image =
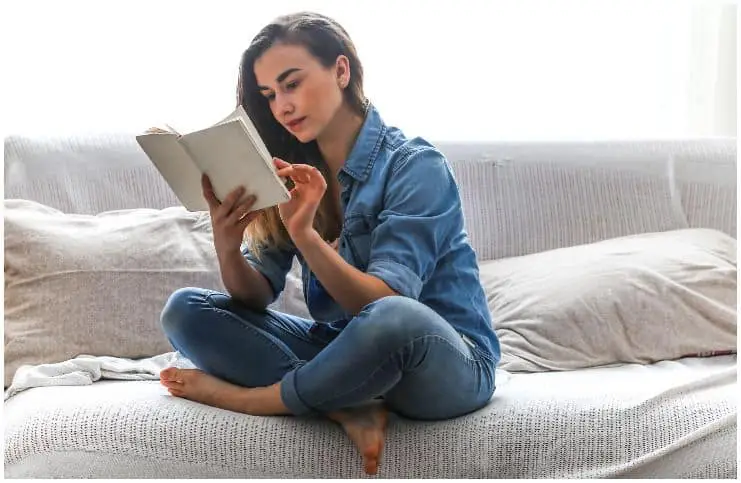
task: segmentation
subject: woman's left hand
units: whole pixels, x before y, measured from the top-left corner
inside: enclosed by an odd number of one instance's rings
[[[274,157],[274,163],[279,177],[288,177],[294,182],[294,188],[290,191],[291,200],[278,206],[280,216],[289,234],[294,241],[298,238],[311,232],[315,215],[327,187],[326,181],[321,173],[317,168],[304,164],[291,164]]]

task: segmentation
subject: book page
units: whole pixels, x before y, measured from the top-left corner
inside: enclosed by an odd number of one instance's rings
[[[290,196],[282,181],[277,176],[270,157],[257,148],[247,132],[241,119],[237,119],[181,136],[180,141],[200,169],[210,177],[217,199],[222,200],[232,191],[241,185],[247,189],[244,198],[253,193],[258,198],[252,210],[257,210],[288,201]]]
[[[254,145],[262,155],[268,165],[272,168],[273,164],[272,157],[253,123],[242,106],[241,105],[235,110],[235,115],[241,122],[253,141]]]
[[[164,132],[138,135],[136,140],[184,206],[190,211],[208,211],[208,205],[202,193],[201,179],[202,173],[179,142],[176,134]]]
[[[215,125],[218,125],[239,119],[244,124],[244,128],[251,138],[256,148],[260,153],[268,164],[272,167],[272,157],[269,152],[252,121],[247,114],[243,107],[240,105],[228,116]]]

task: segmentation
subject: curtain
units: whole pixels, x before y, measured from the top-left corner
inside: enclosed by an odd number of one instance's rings
[[[737,7],[734,2],[709,2],[693,4],[692,9],[690,43],[690,81],[687,99],[688,109],[689,130],[699,135],[736,137],[737,107],[737,32],[738,16]]]

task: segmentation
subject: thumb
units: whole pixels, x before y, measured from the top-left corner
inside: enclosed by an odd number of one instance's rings
[[[211,211],[215,210],[220,204],[219,200],[217,199],[213,189],[212,185],[208,176],[204,173],[201,178],[201,180],[203,195],[206,200],[210,210]]]

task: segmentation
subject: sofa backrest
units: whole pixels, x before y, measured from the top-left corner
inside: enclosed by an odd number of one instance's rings
[[[459,182],[468,232],[481,260],[521,255],[636,233],[693,227],[715,228],[736,237],[736,139],[708,139],[703,140],[572,143],[537,143],[437,144],[450,161]],[[133,132],[62,137],[12,136],[5,138],[5,197],[30,199],[67,212],[91,214],[111,210],[138,208],[163,208],[180,203],[135,142]]]
[[[136,208],[162,208],[181,204],[135,141],[133,133],[116,133],[112,134],[94,134],[64,137],[44,136],[10,136],[5,139],[4,190],[6,199],[17,198],[30,199],[68,213],[95,214],[103,211]]]
[[[633,234],[691,227],[714,228],[736,237],[736,139],[699,139],[695,140],[651,141],[474,144],[468,145],[438,145],[452,163],[459,182],[471,240],[482,260],[522,255]]]

